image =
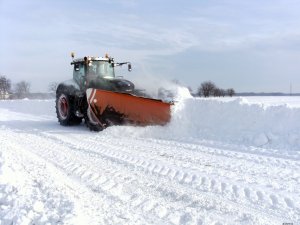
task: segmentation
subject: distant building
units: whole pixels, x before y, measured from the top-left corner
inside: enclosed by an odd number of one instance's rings
[[[10,93],[6,91],[0,91],[0,99],[9,99],[10,95]]]

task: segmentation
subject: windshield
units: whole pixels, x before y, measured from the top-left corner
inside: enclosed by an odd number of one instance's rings
[[[108,78],[114,78],[115,76],[114,72],[114,68],[111,63],[110,63],[106,61],[92,61],[89,63],[88,70],[88,75],[92,76]]]

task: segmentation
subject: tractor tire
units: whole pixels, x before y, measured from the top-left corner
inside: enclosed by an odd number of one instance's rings
[[[56,98],[56,110],[58,121],[62,126],[68,126],[77,125],[81,123],[82,122],[82,118],[78,117],[74,114],[74,109],[73,98],[69,95],[65,93],[61,92],[58,92]]]
[[[100,123],[104,121],[98,121],[97,117],[96,119],[95,117],[91,111],[89,107],[87,107],[86,112],[84,114],[84,118],[86,126],[92,131],[96,131],[97,132],[101,131],[105,128],[104,126],[99,124]]]

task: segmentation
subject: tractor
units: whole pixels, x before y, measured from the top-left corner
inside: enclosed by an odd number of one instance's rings
[[[106,53],[105,57],[94,57],[86,56],[82,58],[74,59],[74,54],[72,53],[73,79],[60,83],[57,88],[56,93],[56,110],[58,121],[61,125],[65,126],[78,125],[84,120],[88,128],[93,131],[100,131],[111,125],[131,124],[144,126],[147,125],[163,125],[169,122],[171,115],[171,110],[172,102],[165,102],[159,99],[155,99],[150,97],[143,91],[135,88],[135,86],[131,81],[115,76],[115,68],[123,65],[127,65],[129,71],[133,70],[130,62],[115,62],[113,57],[109,57]]]

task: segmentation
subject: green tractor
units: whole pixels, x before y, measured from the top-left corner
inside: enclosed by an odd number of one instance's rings
[[[170,108],[172,103],[162,101],[158,99],[149,98],[146,94],[141,91],[136,89],[133,83],[127,80],[115,76],[115,67],[127,64],[129,71],[133,70],[129,62],[118,63],[112,58],[107,55],[104,57],[91,57],[87,56],[83,58],[74,59],[74,54],[72,54],[73,75],[73,79],[60,83],[57,88],[56,93],[56,112],[59,123],[64,126],[68,126],[80,124],[83,118],[87,126],[94,131],[100,131],[111,125],[118,124],[116,125],[124,124],[147,125],[158,124],[162,125],[166,123],[170,120]]]

